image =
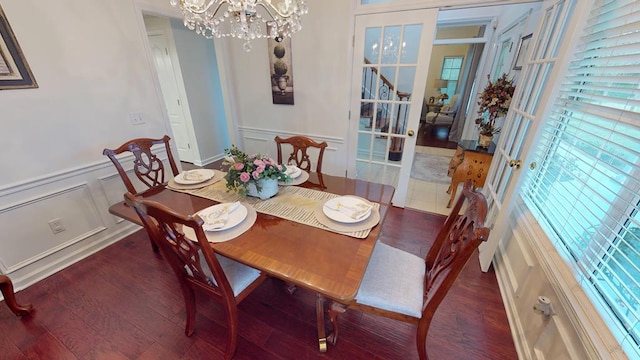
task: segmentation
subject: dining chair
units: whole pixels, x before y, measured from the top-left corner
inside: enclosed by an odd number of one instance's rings
[[[322,167],[324,152],[328,144],[324,141],[319,143],[306,136],[294,136],[287,138],[282,138],[276,135],[275,140],[277,147],[277,160],[279,164],[283,164],[283,144],[289,144],[293,149],[285,163],[290,164],[293,160],[296,166],[310,173],[312,162],[308,153],[308,148],[314,148],[318,149],[318,154],[315,172],[318,173],[322,173]]]
[[[159,247],[162,255],[167,260],[179,281],[186,308],[186,320],[185,335],[190,336],[194,333],[196,314],[196,304],[195,289],[201,290],[223,306],[225,310],[227,323],[227,339],[224,359],[232,359],[237,345],[238,321],[238,304],[266,279],[266,275],[257,270],[217,254],[207,239],[202,226],[204,221],[197,215],[187,215],[179,214],[159,203],[137,197],[129,192],[124,195],[126,203],[133,207],[140,218],[144,227]],[[188,239],[182,230],[186,227],[192,229],[196,239]]]
[[[163,162],[153,153],[151,148],[155,145],[160,144],[164,144],[173,176],[177,176],[179,172],[170,148],[170,137],[166,135],[162,139],[139,138],[128,141],[115,149],[104,149],[102,154],[107,156],[115,166],[121,178],[125,185],[127,191],[136,194],[142,193],[136,190],[131,180],[122,166],[116,155],[129,151],[134,155],[133,168],[134,172],[139,180],[148,187],[143,192],[164,184],[170,178],[166,171]]]
[[[29,304],[20,305],[16,300],[13,288],[13,284],[11,280],[8,276],[4,275],[0,275],[0,290],[4,298],[5,303],[13,313],[17,316],[24,316],[30,314],[33,309],[33,305]]]
[[[471,182],[466,182],[461,194],[438,234],[425,259],[377,241],[354,303],[348,306],[349,309],[355,309],[417,325],[416,339],[418,355],[421,360],[427,360],[426,339],[434,314],[468,261],[480,244],[487,239],[490,229],[484,226],[487,210],[487,201],[481,193],[474,190]],[[334,332],[328,339],[334,344],[337,339],[338,329],[337,316],[346,309],[332,306],[329,310],[329,316]],[[467,205],[464,215],[458,215],[466,201]]]

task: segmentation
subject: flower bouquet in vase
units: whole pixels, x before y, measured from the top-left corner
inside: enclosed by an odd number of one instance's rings
[[[237,191],[241,196],[251,196],[258,197],[264,200],[274,196],[278,191],[278,181],[291,181],[290,177],[285,173],[286,166],[276,163],[276,161],[265,155],[257,154],[249,155],[240,150],[234,145],[229,149],[225,149],[225,156],[222,164],[227,172],[225,176],[227,191]]]
[[[479,136],[478,145],[482,147],[488,147],[492,141],[494,135],[500,132],[501,128],[496,125],[496,119],[500,117],[504,117],[508,111],[515,88],[512,80],[508,80],[506,74],[501,74],[503,75],[494,82],[490,81],[481,94],[478,102],[479,108],[477,112],[479,116],[475,121],[479,131]]]

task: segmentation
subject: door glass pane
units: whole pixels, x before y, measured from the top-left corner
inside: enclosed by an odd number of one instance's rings
[[[362,70],[361,99],[375,99],[376,94],[378,86],[378,76],[374,68],[370,66],[364,66]]]
[[[422,25],[409,25],[405,26],[402,40],[401,51],[401,55],[400,64],[415,64],[417,61],[421,35],[422,31]]]
[[[385,27],[384,32],[382,51],[382,64],[396,64],[398,61],[398,56],[401,46],[401,26],[392,26],[388,27]]]
[[[365,31],[365,36],[364,57],[365,65],[368,61],[370,63],[377,64],[379,63],[380,47],[380,40],[382,31],[380,27],[376,27],[372,28],[367,28]]]
[[[380,82],[378,88],[378,99],[383,100],[391,100],[393,99],[396,86],[395,83],[396,71],[396,67],[381,67],[379,71],[380,71]]]
[[[398,74],[396,100],[403,101],[408,101],[410,100],[408,96],[412,91],[414,84],[416,69],[415,67],[403,67],[399,69]]]

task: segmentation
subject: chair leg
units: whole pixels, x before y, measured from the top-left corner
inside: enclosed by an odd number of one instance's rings
[[[5,275],[0,275],[0,291],[2,292],[5,302],[11,311],[17,316],[22,316],[30,314],[33,309],[32,304],[19,305],[16,301],[12,283],[9,277]]]
[[[153,252],[158,253],[159,253],[159,248],[158,246],[151,237],[152,236],[148,236]]]
[[[426,319],[422,318],[417,327],[416,336],[416,342],[418,355],[420,360],[428,360],[428,356],[426,350],[426,339],[430,324],[430,319]]]
[[[228,330],[227,341],[225,352],[225,359],[229,360],[233,358],[237,345],[238,321],[238,317],[237,304],[233,303],[233,304],[228,303],[224,305],[227,307],[227,326]]]
[[[346,311],[347,306],[336,302],[332,302],[329,308],[328,312],[330,321],[332,325],[332,333],[328,337],[328,341],[333,345],[335,345],[337,341],[339,329],[338,320],[338,316]]]
[[[185,332],[186,336],[191,336],[193,333],[195,328],[196,310],[197,312],[196,303],[195,292],[189,285],[184,283],[181,280],[180,283],[182,289],[183,297],[185,302],[186,314],[186,319]]]

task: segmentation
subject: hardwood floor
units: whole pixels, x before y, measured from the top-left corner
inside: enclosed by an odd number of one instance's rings
[[[156,254],[151,251],[145,232],[141,230],[111,246],[47,278],[17,294],[18,303],[33,303],[35,311],[30,315],[18,319],[6,306],[0,304],[0,359],[221,359],[226,337],[223,313],[219,305],[203,296],[198,297],[198,314],[195,333],[189,338],[184,335],[185,310],[178,285],[168,265]],[[350,310],[340,316],[340,337],[336,346],[330,346],[327,353],[321,355],[317,349],[314,294],[300,289],[292,296],[285,293],[281,280],[269,279],[239,305],[239,335],[236,359],[416,359],[415,329],[410,325]],[[518,359],[494,272],[482,273],[475,255],[438,310],[427,340],[430,359]],[[422,212],[392,208],[381,232],[381,241],[421,256],[425,254],[445,217]]]
[[[443,148],[454,149],[457,147],[457,143],[455,142],[448,141],[449,131],[450,127],[445,125],[436,125],[422,124],[420,127],[418,132],[416,145],[421,146],[438,147]]]

